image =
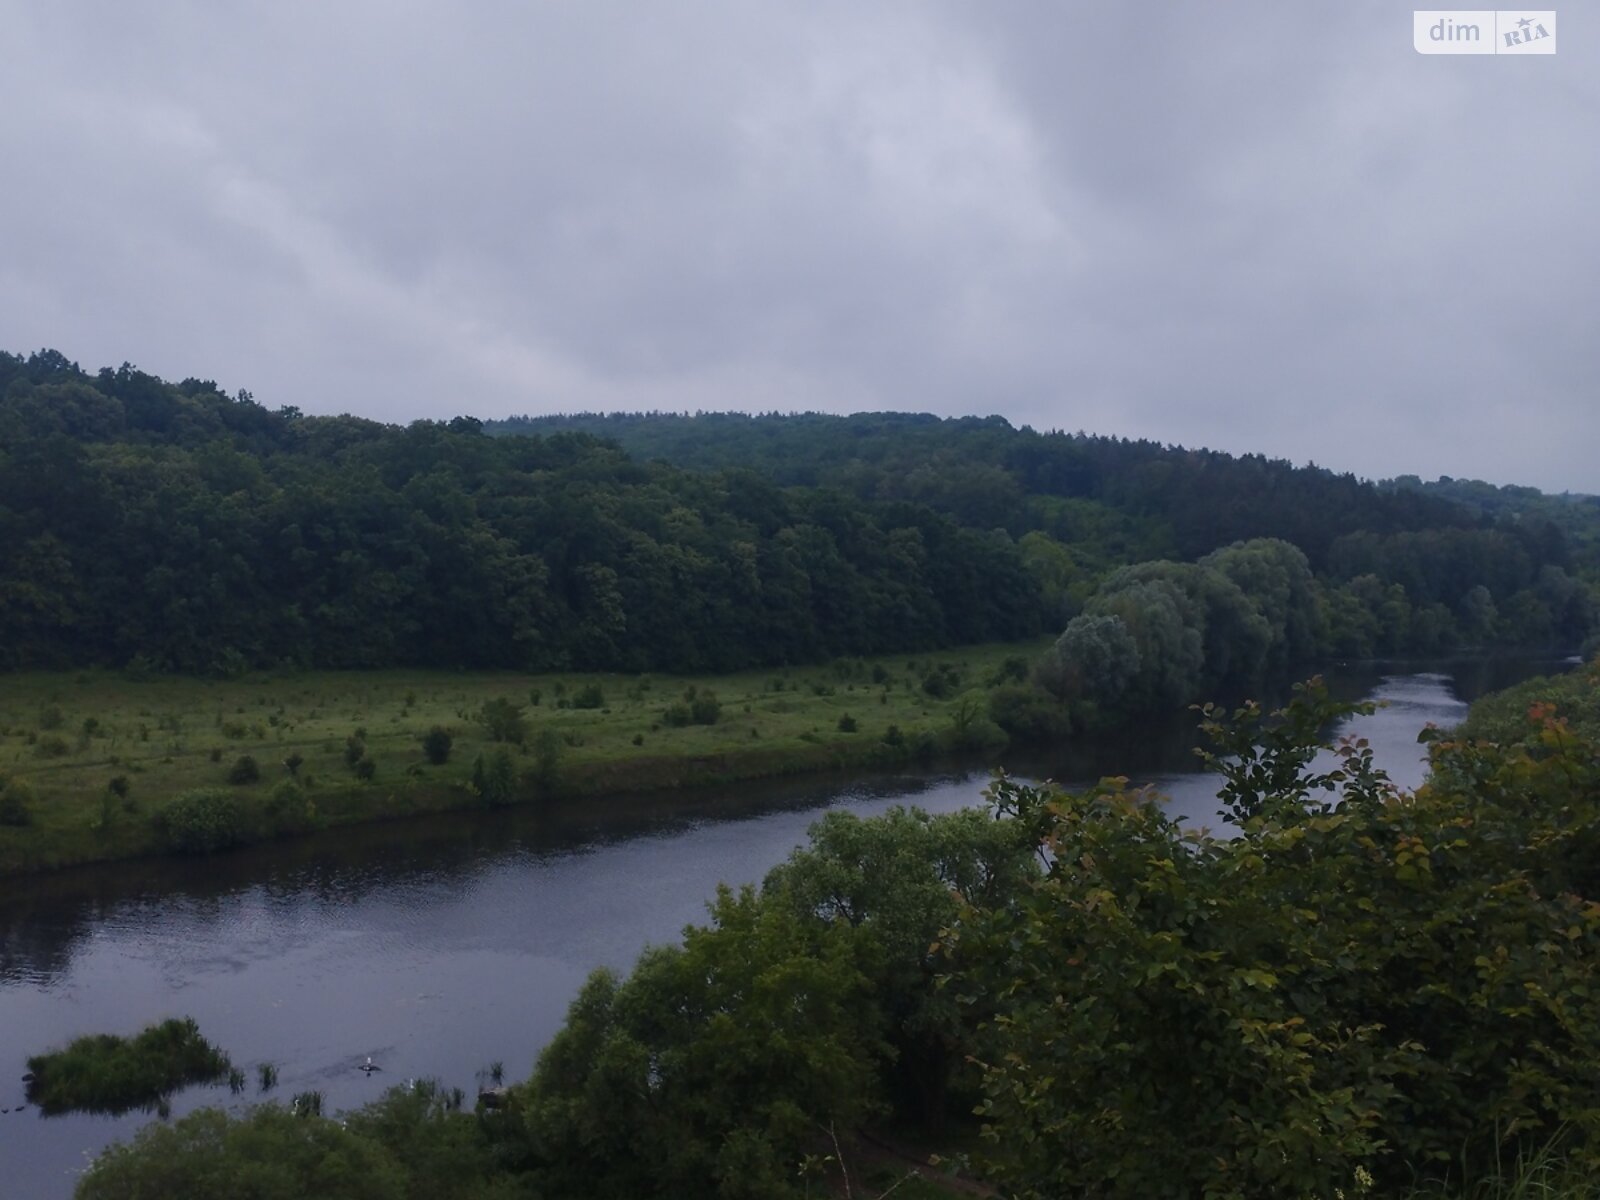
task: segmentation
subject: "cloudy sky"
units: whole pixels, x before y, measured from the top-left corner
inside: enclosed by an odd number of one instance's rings
[[[1270,454],[1376,477],[1414,471],[1600,492],[1600,4],[1562,8],[1556,57],[1420,56],[1412,48],[1412,9],[1381,1],[1083,4],[1034,0],[527,0],[500,2],[0,0],[0,347],[19,353],[52,346],[90,369],[127,362],[172,379],[198,375],[266,403],[392,419],[627,408],[1001,413],[1015,422]]]

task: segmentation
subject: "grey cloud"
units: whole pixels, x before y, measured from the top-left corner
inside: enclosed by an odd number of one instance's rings
[[[1084,7],[1023,2],[673,4],[157,6],[0,6],[20,52],[0,87],[0,150],[16,168],[0,196],[0,324],[13,351],[52,345],[91,366],[128,360],[168,376],[208,375],[270,403],[395,418],[603,407],[925,409],[1283,455],[1377,476],[1413,470],[1595,491],[1596,286],[1596,46],[1574,20],[1553,60],[1420,58],[1410,48],[1410,11],[1390,4]]]

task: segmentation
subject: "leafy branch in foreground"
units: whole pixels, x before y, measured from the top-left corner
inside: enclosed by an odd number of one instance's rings
[[[1384,774],[1373,766],[1371,749],[1364,739],[1345,740],[1334,750],[1343,763],[1328,771],[1312,771],[1312,764],[1323,747],[1323,731],[1352,716],[1373,714],[1380,705],[1373,701],[1343,702],[1331,700],[1325,681],[1319,676],[1293,686],[1291,703],[1267,715],[1256,701],[1248,701],[1226,718],[1213,703],[1193,706],[1202,717],[1200,729],[1216,749],[1197,748],[1196,754],[1225,780],[1217,795],[1223,806],[1219,814],[1240,826],[1258,817],[1292,818],[1314,807],[1324,814],[1339,805],[1355,802],[1367,807],[1380,803],[1395,791]],[[1339,795],[1337,802],[1312,802],[1316,792]]]
[[[1411,795],[1393,793],[1358,746],[1335,772],[1311,771],[1319,731],[1346,710],[1313,685],[1269,721],[1248,707],[1236,728],[1216,721],[1221,747],[1240,755],[1226,791],[1241,828],[1228,842],[1182,830],[1149,798],[1112,781],[1080,794],[1000,780],[994,799],[1033,826],[1048,864],[1044,878],[1002,906],[968,906],[946,940],[964,956],[949,983],[994,1014],[985,1024],[983,1104],[996,1179],[1020,1197],[1354,1195],[1359,1172],[1392,1189],[1459,1163],[1476,1174],[1569,1130],[1568,1158],[1576,1168],[1600,1168],[1600,1095],[1600,914],[1593,863],[1600,840],[1600,754],[1593,742],[1551,735],[1538,758],[1454,742],[1435,743],[1433,782]]]

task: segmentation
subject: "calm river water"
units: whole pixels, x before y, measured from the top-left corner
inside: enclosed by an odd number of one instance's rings
[[[626,970],[647,943],[675,940],[686,923],[700,921],[717,882],[754,882],[804,840],[808,825],[830,807],[870,815],[901,803],[939,812],[979,803],[988,770],[956,768],[919,773],[821,778],[667,797],[625,798],[547,813],[462,814],[318,836],[208,860],[127,864],[0,882],[0,1109],[0,1195],[39,1200],[66,1198],[88,1157],[153,1117],[46,1117],[22,1105],[25,1058],[87,1032],[131,1032],[167,1016],[188,1015],[242,1067],[269,1061],[278,1067],[277,1099],[318,1088],[332,1108],[356,1107],[410,1077],[431,1076],[471,1092],[492,1062],[504,1062],[507,1080],[524,1078],[586,974],[600,965]],[[1336,693],[1387,700],[1390,705],[1351,730],[1371,739],[1378,763],[1403,787],[1421,782],[1424,759],[1414,737],[1426,722],[1449,725],[1465,715],[1465,699],[1561,664],[1499,661],[1329,674]],[[1177,723],[1063,762],[1032,757],[1006,763],[1018,776],[1082,782],[1115,772],[1159,786],[1190,823],[1216,826],[1215,778],[1197,771],[1192,725]],[[172,1113],[243,1102],[221,1087],[189,1089],[173,1098]],[[355,1069],[369,1057],[383,1069],[370,1075]]]

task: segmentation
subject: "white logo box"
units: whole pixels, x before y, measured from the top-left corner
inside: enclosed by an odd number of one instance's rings
[[[1507,55],[1556,53],[1556,12],[1552,10],[1415,10],[1414,15],[1414,48],[1420,54],[1488,54]]]

